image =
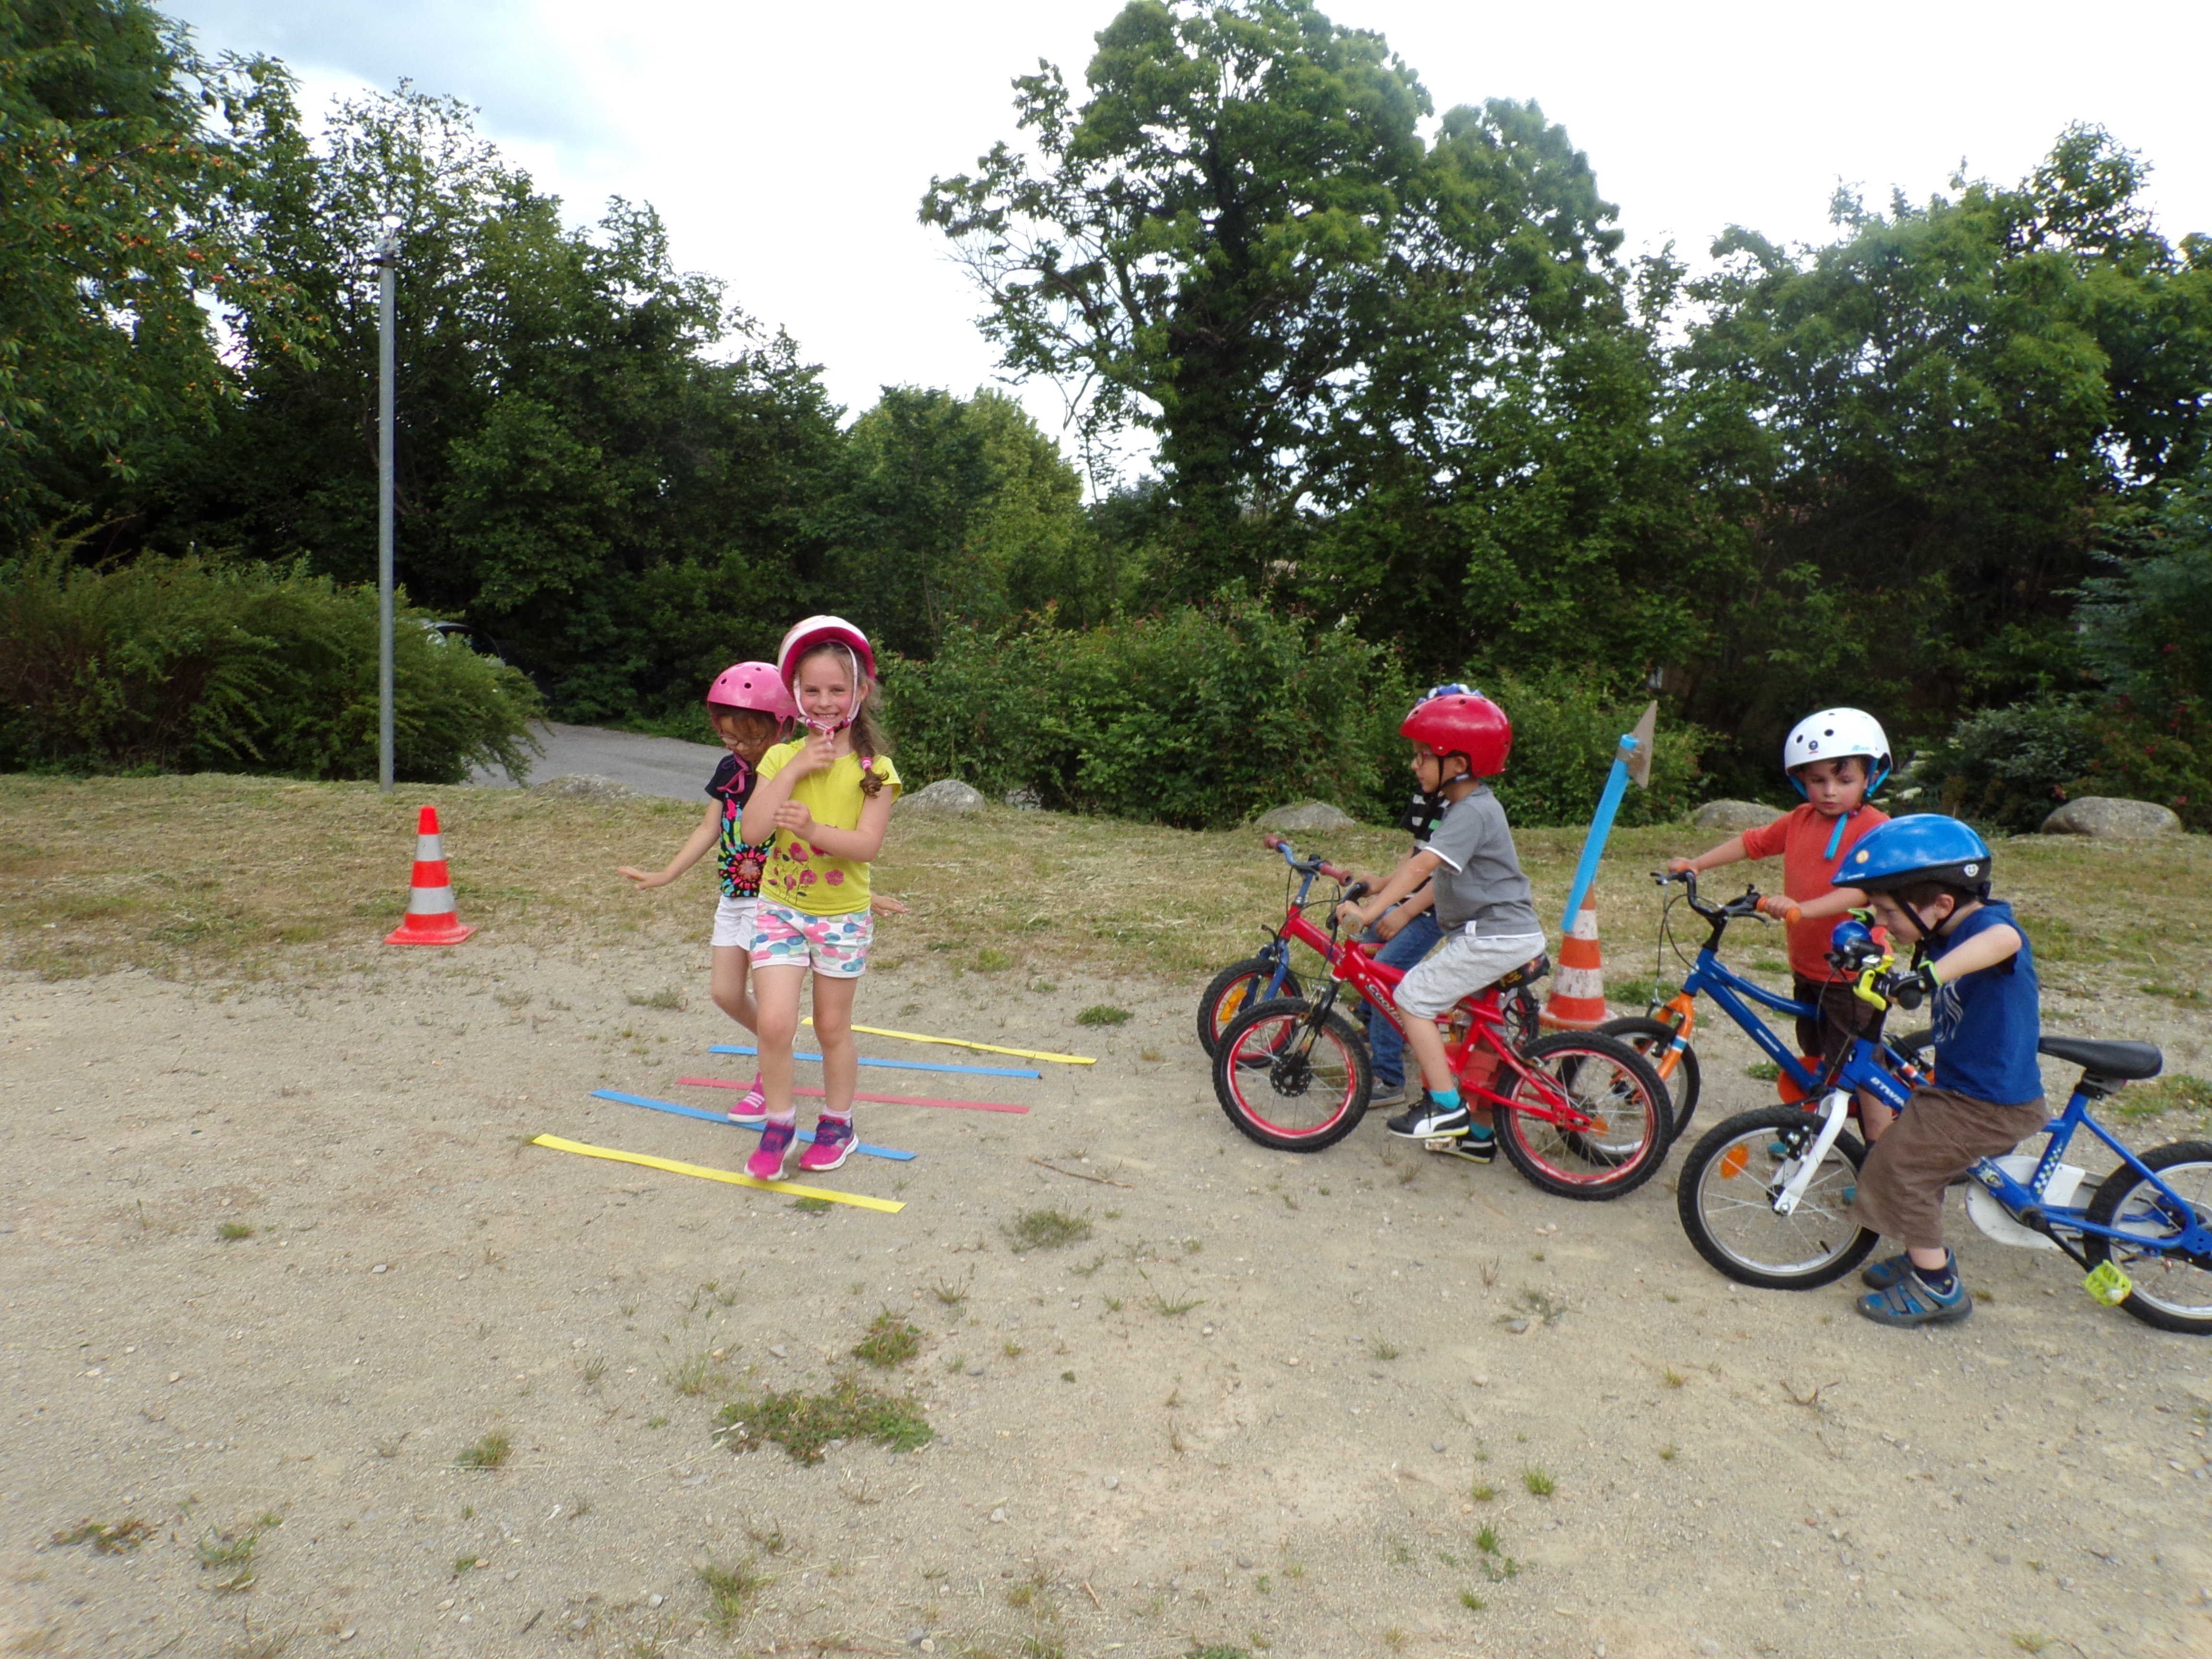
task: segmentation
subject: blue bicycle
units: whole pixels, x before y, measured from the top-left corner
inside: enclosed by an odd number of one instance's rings
[[[2212,1334],[2212,1141],[2175,1141],[2137,1155],[2089,1115],[2092,1103],[2161,1071],[2162,1054],[2148,1043],[2045,1037],[2039,1051],[2083,1068],[2063,1112],[2048,1124],[2042,1150],[1978,1160],[1969,1171],[1968,1215],[1986,1235],[2009,1245],[2064,1252],[2087,1271],[2083,1286],[2096,1299],[2166,1331]],[[1878,1235],[1858,1225],[1851,1212],[1865,1146],[1847,1127],[1861,1088],[1897,1109],[1907,1097],[1877,1045],[1862,1039],[1822,1069],[1816,1103],[1771,1106],[1737,1115],[1708,1132],[1684,1160],[1678,1188],[1678,1212],[1692,1245],[1718,1270],[1740,1283],[1798,1291],[1827,1285],[1858,1267],[1875,1248]],[[2085,1127],[2120,1160],[2083,1205],[2072,1202],[2087,1173],[2064,1158],[2075,1135]],[[1856,966],[1884,996],[1898,981],[1879,941],[1862,945]]]
[[[1730,921],[1764,917],[1756,888],[1723,904],[1699,899],[1696,872],[1678,873],[1653,872],[1656,884],[1682,887],[1680,897],[1711,929],[1677,994],[1662,1003],[1655,1002],[1644,1015],[1616,1018],[1595,1028],[1640,1051],[1668,1085],[1674,1114],[1674,1134],[1678,1140],[1695,1109],[1701,1090],[1700,1068],[1691,1040],[1697,1026],[1696,997],[1706,994],[1777,1065],[1777,1086],[1784,1104],[1816,1097],[1821,1091],[1820,1060],[1797,1055],[1746,1004],[1746,1000],[1793,1019],[1814,1018],[1815,1007],[1773,993],[1729,968],[1718,956]],[[1877,1062],[1906,1090],[1924,1080],[1910,1057],[1925,1042],[1884,1042]],[[1661,921],[1661,966],[1670,946],[1681,957],[1673,936],[1673,909],[1678,897],[1670,896]]]

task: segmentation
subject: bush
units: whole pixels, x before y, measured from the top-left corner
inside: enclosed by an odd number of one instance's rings
[[[0,766],[89,772],[228,770],[324,779],[374,778],[377,774],[377,595],[372,587],[343,587],[301,570],[149,557],[112,571],[72,567],[66,548],[48,545],[0,568]],[[525,771],[529,724],[541,711],[538,695],[517,671],[438,640],[421,625],[424,612],[400,607],[395,644],[396,775],[410,781],[459,782],[472,763]]]
[[[1595,811],[1621,735],[1632,729],[1648,698],[1617,699],[1605,692],[1602,677],[1594,669],[1582,673],[1562,669],[1539,678],[1509,674],[1469,680],[1498,702],[1513,725],[1514,740],[1508,771],[1492,784],[1510,823],[1530,826],[1587,825]],[[1616,820],[1622,826],[1670,822],[1685,815],[1698,799],[1700,751],[1717,738],[1694,725],[1668,720],[1663,707],[1656,730],[1649,788],[1629,787]]]
[[[1941,810],[2016,833],[2033,833],[2053,809],[2071,798],[2094,794],[2153,800],[2169,805],[2193,829],[2212,829],[2212,747],[2198,723],[2185,719],[2149,720],[2126,701],[2079,695],[2042,698],[2007,708],[1980,711],[1957,723],[1941,748],[1917,760],[1899,781],[1899,802]]]

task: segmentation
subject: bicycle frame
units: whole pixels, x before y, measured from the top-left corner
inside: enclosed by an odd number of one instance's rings
[[[1505,1016],[1494,985],[1456,1005],[1470,1017],[1467,1035],[1457,1042],[1447,1042],[1446,1054],[1468,1106],[1525,1112],[1571,1132],[1600,1129],[1599,1122],[1561,1096],[1546,1074],[1525,1063],[1504,1036]],[[1284,933],[1318,952],[1328,964],[1331,981],[1316,1002],[1316,1013],[1325,1013],[1347,985],[1402,1033],[1406,1024],[1392,993],[1407,971],[1378,963],[1364,951],[1319,929],[1295,909],[1285,920]],[[1501,1094],[1489,1085],[1503,1071],[1534,1086],[1540,1106],[1511,1094]],[[1470,1064],[1486,1054],[1493,1060],[1487,1067]]]
[[[2056,1239],[2058,1229],[2077,1237],[2094,1236],[2139,1247],[2154,1255],[2190,1256],[2212,1264],[2212,1229],[2187,1202],[2087,1112],[2094,1093],[2076,1086],[2063,1112],[2045,1127],[2049,1140],[2027,1182],[2021,1182],[1989,1158],[1979,1160],[1967,1172],[1983,1185],[2014,1219]],[[2128,1167],[2157,1190],[2172,1220],[2189,1219],[2178,1236],[2150,1237],[2088,1220],[2085,1206],[2044,1204],[2043,1197],[2075,1133],[2085,1127]]]

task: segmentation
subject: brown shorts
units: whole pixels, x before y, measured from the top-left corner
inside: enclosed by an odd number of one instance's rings
[[[2043,1099],[2022,1105],[1999,1106],[1940,1088],[1915,1089],[1907,1106],[1869,1152],[1858,1181],[1854,1212],[1859,1223],[1908,1248],[1935,1249],[1943,1248],[1942,1208],[1947,1187],[1979,1158],[2001,1156],[2044,1128],[2049,1119]]]
[[[1852,981],[1819,981],[1793,975],[1793,1000],[1815,1005],[1820,1012],[1814,1018],[1798,1018],[1795,1022],[1800,1054],[1827,1060],[1861,1036],[1877,1041],[1886,1014],[1855,994]]]

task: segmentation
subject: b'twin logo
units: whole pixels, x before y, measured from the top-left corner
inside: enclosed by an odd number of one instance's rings
[[[1967,862],[1961,866],[1963,874],[1969,878],[1978,877],[1979,868],[1978,862]]]

